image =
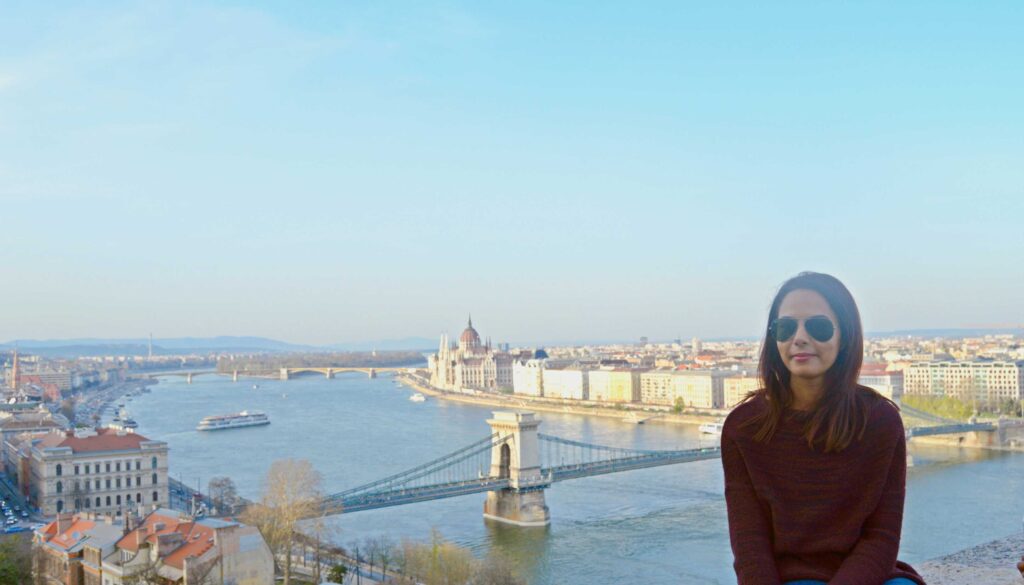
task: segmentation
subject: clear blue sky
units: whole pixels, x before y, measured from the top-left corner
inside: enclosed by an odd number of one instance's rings
[[[1024,28],[1024,5],[1018,2],[795,2],[721,3],[381,2],[257,3],[2,2],[0,21],[0,338],[258,335],[311,344],[458,333],[471,310],[482,335],[509,341],[756,335],[776,286],[801,269],[823,270],[843,278],[858,299],[868,330],[1024,323]]]

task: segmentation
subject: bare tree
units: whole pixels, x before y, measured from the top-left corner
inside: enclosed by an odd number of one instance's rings
[[[395,560],[396,552],[396,547],[394,541],[383,535],[375,539],[375,547],[381,567],[381,571],[383,582],[387,582],[387,571],[390,563]]]
[[[292,554],[295,543],[295,531],[300,520],[316,517],[319,511],[321,492],[321,477],[308,460],[285,459],[273,462],[268,471],[260,503],[247,509],[243,521],[257,526],[277,558],[283,554],[283,585],[291,585]]]
[[[208,484],[208,494],[217,510],[219,515],[233,515],[239,501],[236,485],[230,477],[224,476],[218,476],[211,479]]]
[[[507,558],[498,554],[492,554],[483,561],[479,562],[475,572],[470,582],[470,585],[525,585],[526,582],[518,577],[512,565]]]
[[[445,541],[437,530],[432,530],[430,543],[416,543],[403,541],[402,553],[405,576],[403,580],[410,583],[421,582],[427,585],[465,585],[474,574],[476,562],[471,553],[466,549]]]

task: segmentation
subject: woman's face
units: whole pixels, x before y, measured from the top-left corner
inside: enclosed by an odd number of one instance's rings
[[[819,293],[804,289],[798,289],[790,292],[784,297],[779,308],[778,318],[791,318],[799,322],[795,333],[788,339],[782,342],[776,342],[780,356],[792,376],[810,380],[821,379],[837,359],[840,342],[840,333],[836,316],[825,299]],[[834,326],[834,333],[829,340],[821,341],[809,334],[804,324],[808,318],[826,316]]]

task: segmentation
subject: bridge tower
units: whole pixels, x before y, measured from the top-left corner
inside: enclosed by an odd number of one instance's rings
[[[500,412],[496,411],[493,418],[486,421],[500,438],[509,438],[492,449],[491,476],[510,479],[510,488],[488,492],[484,507],[484,517],[490,519],[519,526],[542,527],[550,524],[550,514],[545,502],[544,489],[546,485],[541,474],[538,428],[541,422],[533,413]]]
[[[289,380],[289,372],[288,368],[284,367],[282,367],[281,369],[280,367],[279,379],[282,380]]]

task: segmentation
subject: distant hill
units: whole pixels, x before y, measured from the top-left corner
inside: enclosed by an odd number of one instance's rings
[[[110,339],[83,338],[79,339],[17,340],[0,344],[0,349],[8,350],[16,347],[38,355],[54,357],[65,357],[109,355],[143,356],[148,354],[149,339],[145,338],[123,339]],[[325,348],[306,345],[293,344],[267,338],[257,337],[220,336],[209,338],[153,338],[153,355],[162,355],[188,353],[233,352],[296,352],[321,351]]]

